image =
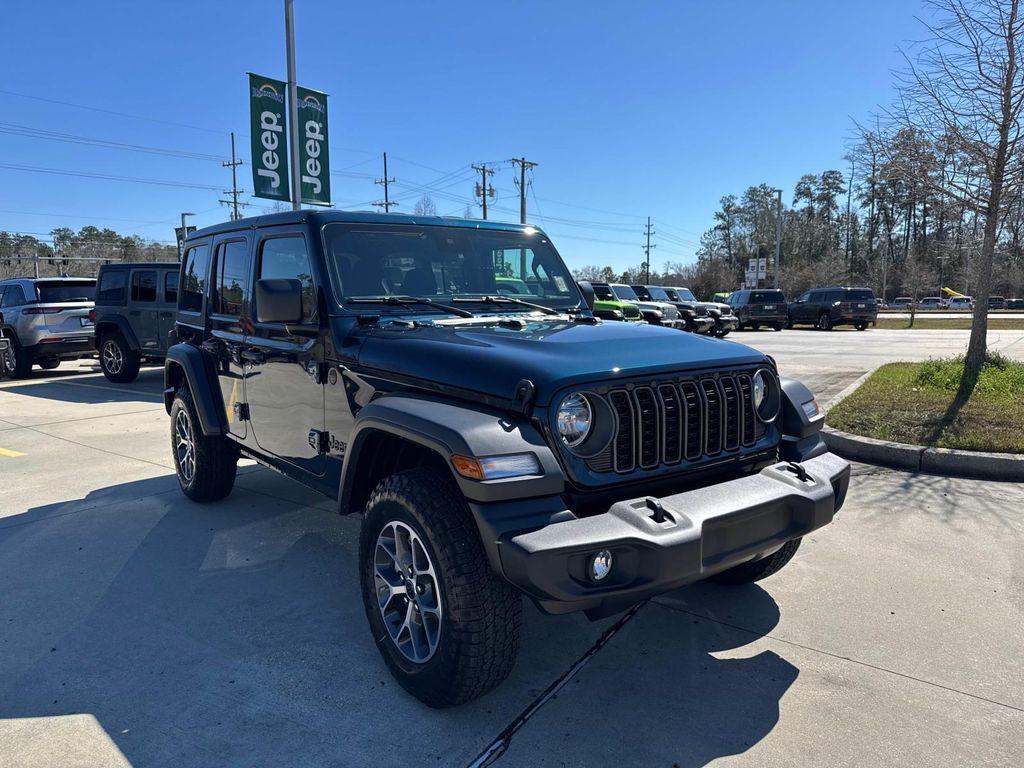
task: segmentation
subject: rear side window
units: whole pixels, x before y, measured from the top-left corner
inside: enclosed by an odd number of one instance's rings
[[[236,316],[241,315],[248,295],[249,274],[248,243],[243,240],[221,243],[218,247],[216,290],[216,313]]]
[[[302,322],[310,322],[316,315],[316,298],[309,258],[303,236],[273,237],[261,242],[258,275],[258,279],[298,279],[302,286],[302,303],[303,311]]]
[[[830,303],[842,300],[844,291],[839,290],[831,290],[823,293],[823,301]]]
[[[155,302],[157,297],[157,275],[156,271],[149,270],[145,271],[136,271],[132,273],[131,292],[131,300],[134,302],[142,302],[144,303]]]
[[[864,301],[873,302],[875,299],[873,292],[869,289],[851,289],[845,292],[845,301]]]
[[[115,270],[106,270],[101,274],[97,294],[97,302],[104,304],[124,304],[126,293],[127,273],[122,269]]]
[[[19,306],[28,303],[21,285],[16,284],[12,284],[0,288],[0,308]]]
[[[210,249],[208,244],[202,244],[191,247],[187,250],[183,261],[182,278],[179,288],[179,310],[193,312],[202,312],[203,300],[207,287]]]
[[[38,302],[43,303],[84,302],[95,300],[96,289],[95,282],[91,280],[77,282],[65,281],[48,283],[44,282],[37,283]]]
[[[178,286],[179,274],[176,272],[168,272],[165,274],[164,289],[164,302],[170,304],[176,304],[178,295]]]

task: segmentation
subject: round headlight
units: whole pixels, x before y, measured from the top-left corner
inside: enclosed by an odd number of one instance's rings
[[[767,423],[773,421],[778,414],[780,405],[780,392],[777,380],[772,373],[764,370],[758,370],[752,378],[752,390],[753,402],[756,414],[761,421]]]
[[[563,399],[556,413],[557,432],[568,447],[574,447],[580,444],[589,434],[592,424],[592,411],[586,396],[575,392]]]

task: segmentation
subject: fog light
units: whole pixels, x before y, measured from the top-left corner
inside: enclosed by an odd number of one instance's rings
[[[613,559],[612,553],[607,550],[602,550],[591,557],[589,563],[589,576],[593,581],[598,582],[606,578],[612,569]]]

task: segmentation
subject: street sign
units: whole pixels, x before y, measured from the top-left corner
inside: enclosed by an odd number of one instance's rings
[[[298,109],[299,160],[301,181],[300,188],[300,198],[303,203],[322,205],[330,205],[330,186],[328,140],[327,95],[298,85],[296,90]]]
[[[757,260],[756,275],[758,279],[766,279],[767,275],[767,258],[759,258]]]
[[[286,127],[286,86],[283,82],[249,73],[250,106],[250,124],[254,196],[273,200],[290,201],[288,161],[288,147]]]
[[[178,249],[179,261],[183,255],[184,242],[188,235],[196,230],[196,226],[187,226],[184,232],[181,227],[175,227],[175,233]]]

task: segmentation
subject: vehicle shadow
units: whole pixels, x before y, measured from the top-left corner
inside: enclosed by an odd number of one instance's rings
[[[408,746],[394,731],[431,735],[416,746],[421,763],[463,766],[554,680],[584,654],[611,620],[592,625],[581,616],[545,617],[526,604],[521,657],[507,684],[475,703],[441,712],[427,708],[406,694],[389,676],[367,630],[357,576],[358,519],[340,517],[299,485],[261,468],[246,473],[228,500],[211,506],[189,503],[167,475],[100,489],[79,500],[39,506],[0,520],[0,626],[0,720],[39,718],[39,740],[60,739],[60,729],[45,719],[81,713],[91,715],[126,759],[133,765],[243,765],[400,764],[408,759]],[[740,752],[769,732],[778,718],[778,702],[797,671],[772,653],[749,659],[717,659],[710,654],[754,639],[724,633],[720,625],[674,610],[649,605],[628,628],[627,642],[609,644],[586,671],[612,690],[615,717],[594,721],[588,706],[572,706],[581,729],[542,746],[550,754],[567,744],[586,752],[595,727],[610,737],[624,726],[653,745],[646,754],[679,753],[680,739],[693,740],[682,753],[705,759]],[[760,617],[757,628],[766,631],[778,621],[778,609],[765,591],[755,587],[731,592],[736,610]],[[696,586],[678,594],[697,611],[719,610],[723,597]]]
[[[25,380],[7,381],[0,389],[0,394],[9,393],[69,403],[86,404],[128,402],[143,400],[162,403],[163,367],[142,368],[137,380],[131,383],[119,384],[108,381],[102,373],[79,373],[73,377],[35,377]]]

